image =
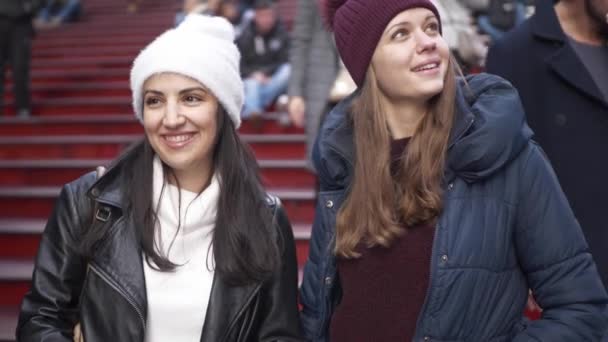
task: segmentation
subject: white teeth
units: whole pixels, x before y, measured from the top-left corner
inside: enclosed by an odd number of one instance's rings
[[[190,139],[192,135],[175,135],[173,136],[165,136],[165,139],[170,142],[174,142],[178,143],[186,141]]]
[[[432,63],[416,68],[415,71],[417,71],[430,70],[438,67],[440,65],[437,63]]]

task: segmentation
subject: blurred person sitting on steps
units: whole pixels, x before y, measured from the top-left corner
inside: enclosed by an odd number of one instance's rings
[[[242,55],[241,62],[241,74],[244,80],[245,100],[242,116],[244,118],[259,118],[265,108],[271,104],[280,95],[286,91],[291,72],[291,68],[288,62],[289,46],[289,35],[278,16],[275,2],[271,0],[256,0],[254,4],[255,16],[251,23],[246,27],[237,41],[237,44]]]
[[[175,20],[175,26],[178,26],[185,18],[189,14],[197,14],[216,15],[219,7],[220,0],[184,0],[183,3],[182,10],[176,13]]]
[[[235,34],[238,39],[241,35],[244,29],[249,26],[255,15],[254,10],[247,8],[242,8],[238,0],[221,0],[219,6],[218,12],[217,14],[225,18],[232,23],[235,29]]]
[[[63,23],[77,21],[80,17],[82,8],[80,0],[47,0],[44,7],[40,11],[38,16],[34,22],[35,27],[41,29],[55,27]]]

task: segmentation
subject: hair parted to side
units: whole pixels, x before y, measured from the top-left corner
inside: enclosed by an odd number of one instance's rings
[[[391,176],[390,163],[390,151],[391,137],[386,116],[380,101],[380,90],[373,70],[370,66],[359,97],[355,101],[351,109],[351,118],[354,128],[355,163],[353,180],[346,199],[337,216],[336,223],[336,255],[347,258],[357,258],[361,254],[356,250],[361,243],[364,247],[381,246],[388,247],[398,237],[406,233],[406,227],[428,224],[432,224],[440,214],[443,208],[443,191],[442,182],[449,137],[453,123],[457,83],[456,74],[461,75],[461,71],[454,59],[450,57],[442,92],[431,99],[429,111],[422,120],[410,140],[396,177]]]

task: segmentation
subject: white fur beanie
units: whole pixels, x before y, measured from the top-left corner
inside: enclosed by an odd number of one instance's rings
[[[240,54],[237,47],[234,43],[235,36],[233,26],[224,18],[195,14],[191,14],[176,28],[168,30],[162,34],[141,51],[134,61],[130,77],[130,82],[133,99],[133,107],[136,117],[143,123],[143,84],[152,75],[165,72],[172,72],[193,78],[209,89],[218,99],[237,129],[241,124],[240,114],[244,99],[243,83],[239,72]]]

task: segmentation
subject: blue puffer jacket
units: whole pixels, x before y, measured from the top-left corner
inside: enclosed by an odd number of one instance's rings
[[[606,313],[608,299],[580,228],[540,147],[532,140],[517,93],[508,82],[495,76],[481,74],[468,79],[468,88],[461,82],[458,90],[456,118],[448,149],[444,210],[438,221],[433,246],[429,289],[418,319],[414,341],[531,341],[564,342],[597,341],[608,328]],[[353,95],[337,106],[327,117],[315,147],[314,162],[319,173],[321,186],[312,234],[309,258],[305,266],[301,295],[302,309],[301,318],[307,338],[313,341],[329,341],[328,328],[334,308],[340,300],[341,293],[333,250],[335,245],[335,219],[353,174],[353,157],[352,127],[345,118]],[[541,320],[527,321],[522,315],[530,287],[544,312]]]

